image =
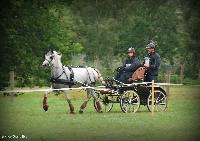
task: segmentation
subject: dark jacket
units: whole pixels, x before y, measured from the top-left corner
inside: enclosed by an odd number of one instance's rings
[[[146,72],[147,73],[150,75],[157,76],[158,74],[158,72],[160,64],[161,61],[160,56],[159,54],[154,52],[154,53],[147,54],[145,57],[149,57],[150,59],[150,65]]]
[[[129,58],[129,56],[124,62],[122,67],[123,67],[125,71],[133,72],[137,70],[140,66],[140,62],[138,58],[134,57]]]

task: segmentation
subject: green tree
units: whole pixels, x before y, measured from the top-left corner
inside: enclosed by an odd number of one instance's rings
[[[1,24],[2,29],[4,29],[4,34],[5,36],[2,43],[3,43],[1,50],[3,63],[1,65],[1,72],[6,75],[10,70],[14,70],[17,74],[17,79],[22,85],[40,84],[39,80],[42,78],[48,78],[45,72],[42,71],[41,64],[43,60],[45,54],[50,47],[61,52],[64,54],[63,59],[64,63],[69,63],[70,55],[71,54],[76,52],[80,52],[83,48],[81,44],[77,42],[77,34],[73,30],[73,18],[70,13],[70,11],[67,7],[62,5],[62,3],[51,1],[47,2],[35,1],[26,1],[20,0],[18,1],[7,1],[6,6],[1,8],[1,18],[3,21]],[[1,77],[1,81],[5,81],[8,80],[8,74],[6,77],[2,75]],[[37,81],[39,82],[32,82],[32,80]]]

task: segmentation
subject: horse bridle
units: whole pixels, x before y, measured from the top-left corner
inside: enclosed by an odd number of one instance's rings
[[[74,76],[73,71],[70,66],[69,68],[68,66],[69,71],[71,72],[70,77],[71,78],[68,78],[68,77],[63,66],[62,65],[62,69],[63,69],[61,74],[54,78],[53,76],[51,79],[52,80],[56,81],[57,80],[64,74],[65,74],[67,79],[71,79],[69,80],[72,81],[73,81],[74,77],[73,79]],[[53,59],[54,55],[52,55],[49,57],[51,60],[46,59],[46,56],[45,59],[49,64],[50,65]],[[53,67],[54,67],[54,66],[53,65]]]
[[[52,54],[50,57],[51,60],[46,59],[46,56],[45,59],[49,64],[52,62],[54,56]]]
[[[60,78],[63,74],[65,74],[67,79],[69,79],[65,71],[63,65],[62,68],[63,70],[61,74],[54,78],[52,78],[50,79],[56,80]],[[54,56],[52,54],[49,58],[52,60],[49,60],[45,58],[46,61],[50,64],[52,61]],[[70,73],[70,78],[71,80],[71,75],[74,73],[72,71],[68,66],[68,70],[69,69],[72,74],[71,74]],[[55,67],[54,65],[53,67]]]

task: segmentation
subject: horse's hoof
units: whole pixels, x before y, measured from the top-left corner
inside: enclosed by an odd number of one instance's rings
[[[50,107],[48,105],[44,105],[43,107],[44,111],[48,111],[48,107]]]
[[[75,114],[75,112],[73,111],[71,111],[70,114]]]
[[[103,113],[103,111],[101,110],[96,111],[99,113]]]
[[[81,110],[78,111],[80,112],[78,113],[83,114],[83,111]]]

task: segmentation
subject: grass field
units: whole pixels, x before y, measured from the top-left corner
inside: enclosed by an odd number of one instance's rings
[[[63,140],[70,141],[102,141],[104,140],[123,141],[127,140],[132,141],[147,141],[145,140],[160,141],[195,141],[200,140],[200,123],[199,116],[200,92],[200,87],[190,86],[182,86],[178,87],[173,87],[170,89],[169,104],[167,110],[164,112],[156,113],[152,114],[148,112],[146,107],[141,106],[140,111],[136,113],[130,113],[126,114],[121,112],[119,104],[115,104],[113,110],[109,113],[96,113],[94,109],[92,99],[90,102],[84,114],[78,114],[78,110],[82,102],[85,98],[85,91],[73,93],[73,102],[77,111],[74,115],[69,114],[69,108],[63,96],[61,95],[57,96],[53,95],[49,95],[49,112],[44,112],[42,108],[42,93],[29,93],[18,96],[0,96],[0,134],[1,134],[0,138],[4,137],[4,140],[18,140],[51,141],[59,141]],[[13,135],[20,136],[25,135],[26,139],[16,139]],[[9,139],[8,135],[12,136],[15,139]]]

